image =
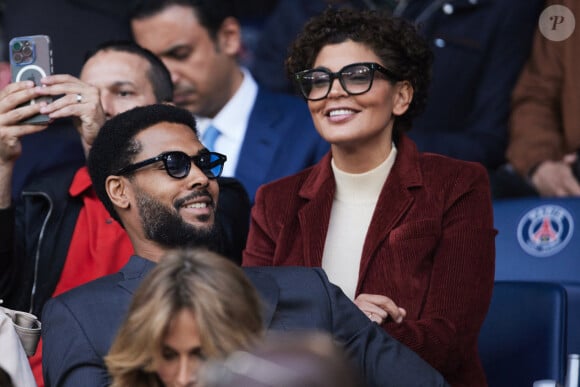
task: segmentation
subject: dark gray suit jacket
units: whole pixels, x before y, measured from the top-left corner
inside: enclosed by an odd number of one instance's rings
[[[245,273],[258,290],[266,305],[264,316],[265,325],[274,330],[322,330],[330,333],[343,344],[363,373],[369,386],[383,387],[392,386],[447,386],[440,374],[409,349],[398,342],[369,320],[342,292],[339,288],[329,283],[325,273],[320,269],[287,267],[265,268],[244,268]],[[134,255],[119,273],[101,278],[75,289],[47,302],[42,316],[43,328],[43,369],[46,386],[108,386],[109,380],[103,359],[107,353],[129,305],[132,295],[146,274],[154,267],[155,263]]]

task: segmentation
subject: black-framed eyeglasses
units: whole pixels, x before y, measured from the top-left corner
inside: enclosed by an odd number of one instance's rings
[[[377,63],[371,62],[363,62],[361,63],[354,63],[346,66],[337,72],[332,72],[324,68],[318,68],[301,71],[294,74],[294,78],[298,85],[303,96],[308,100],[314,101],[321,100],[327,97],[331,89],[334,80],[338,79],[343,89],[350,95],[359,95],[368,92],[372,87],[375,71],[378,71],[386,76],[387,79],[394,81],[400,80],[392,72]]]
[[[222,174],[224,165],[227,158],[225,155],[215,152],[203,151],[197,155],[190,156],[183,152],[179,151],[169,151],[161,154],[155,157],[132,164],[118,170],[115,174],[119,176],[126,175],[146,166],[157,162],[162,161],[166,172],[169,176],[178,179],[186,178],[190,173],[192,161],[209,179],[214,179],[218,177]]]

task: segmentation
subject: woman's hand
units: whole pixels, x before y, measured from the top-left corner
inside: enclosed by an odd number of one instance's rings
[[[405,309],[399,307],[389,298],[385,296],[376,294],[361,294],[353,301],[372,321],[381,324],[390,318],[397,323],[401,323],[406,315]]]

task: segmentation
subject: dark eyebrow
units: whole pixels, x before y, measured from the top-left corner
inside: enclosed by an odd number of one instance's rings
[[[192,354],[202,359],[206,359],[206,358],[205,354],[204,354],[201,346],[196,346],[188,351],[189,354]],[[172,347],[166,344],[163,344],[162,350],[164,351],[168,351],[176,354],[179,352],[178,351]]]
[[[173,57],[177,56],[177,52],[180,50],[186,50],[191,51],[191,45],[190,45],[186,43],[181,43],[170,47],[167,49],[159,53],[158,56],[163,57]]]
[[[117,89],[121,88],[125,86],[129,86],[135,88],[136,88],[135,84],[133,82],[127,81],[117,81],[115,82],[109,86],[109,88],[116,89]]]
[[[117,81],[113,83],[113,86],[120,86],[129,85],[133,85],[133,82],[129,81]]]
[[[199,346],[194,348],[189,352],[192,354],[202,359],[206,359],[206,357],[203,352],[201,346]]]

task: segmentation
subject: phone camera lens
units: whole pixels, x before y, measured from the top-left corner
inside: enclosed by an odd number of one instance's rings
[[[12,47],[13,51],[20,51],[22,48],[22,44],[19,42],[15,42]]]
[[[13,52],[13,57],[14,63],[18,64],[22,62],[23,60],[23,55],[19,52],[15,52],[14,54]]]
[[[22,50],[22,54],[26,57],[28,57],[32,55],[32,48],[29,46],[24,46]]]

